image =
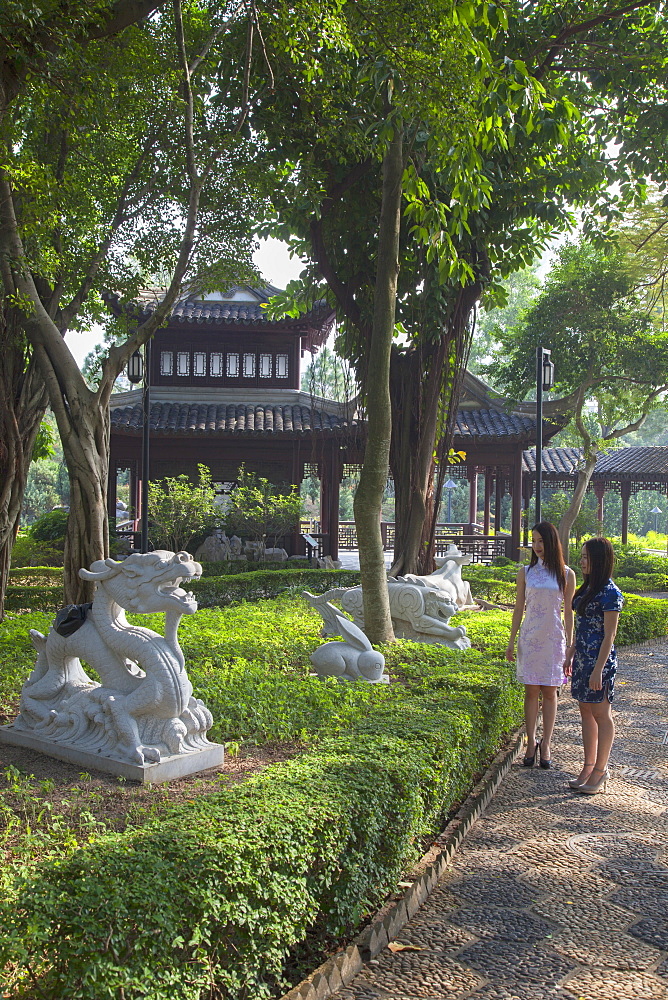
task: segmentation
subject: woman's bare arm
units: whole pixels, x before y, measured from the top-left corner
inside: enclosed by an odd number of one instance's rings
[[[525,608],[525,570],[523,566],[518,571],[516,580],[517,588],[515,605],[512,618],[511,627],[511,632],[506,653],[506,659],[511,662],[515,660],[515,639],[523,617]]]

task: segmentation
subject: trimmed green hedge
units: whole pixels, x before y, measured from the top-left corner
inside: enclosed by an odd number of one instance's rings
[[[668,576],[664,573],[638,573],[634,576],[625,577],[619,576],[615,576],[615,582],[623,591],[654,592],[668,591]]]
[[[29,585],[37,582],[49,585],[54,585],[63,580],[63,567],[40,566],[30,567],[12,567],[9,572],[9,578],[11,582],[17,585]]]
[[[359,583],[360,575],[358,571],[346,570],[300,569],[291,571],[264,570],[218,577],[206,577],[190,583],[189,587],[195,595],[200,606],[204,608],[223,606],[244,600],[253,601],[274,597],[289,589],[303,590],[307,589],[322,592],[330,588],[355,586]]]
[[[497,579],[492,576],[488,577],[477,576],[469,579],[472,595],[493,603],[515,604],[516,586],[515,582],[509,582],[503,579]]]
[[[39,611],[49,611],[54,613],[64,605],[64,596],[62,583],[60,586],[21,586],[9,585],[6,590],[5,611],[20,611],[24,610]]]
[[[280,569],[266,569],[223,576],[204,576],[199,580],[192,581],[189,585],[202,608],[224,606],[242,601],[254,601],[274,597],[291,588],[321,591],[332,588],[354,586],[359,583],[359,572],[350,570],[296,569]],[[12,584],[7,587],[5,607],[8,611],[26,610],[54,612],[64,605],[63,587],[50,585],[18,585]],[[40,567],[40,573],[35,573],[35,578],[49,579]],[[30,579],[22,569],[20,579]]]

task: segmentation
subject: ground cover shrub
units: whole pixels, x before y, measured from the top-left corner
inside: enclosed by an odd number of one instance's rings
[[[51,543],[38,541],[23,533],[18,535],[12,550],[12,566],[17,567],[41,567],[46,566],[63,568],[64,555],[63,546],[58,546]]]
[[[668,635],[668,601],[663,599],[655,599],[629,594],[625,594],[624,606],[620,615],[616,644],[620,646],[642,642]]]
[[[620,544],[615,544],[615,566],[614,577],[634,577],[639,573],[666,573],[668,566],[668,559],[664,556],[652,555],[642,550],[636,545],[631,544],[624,546]]]

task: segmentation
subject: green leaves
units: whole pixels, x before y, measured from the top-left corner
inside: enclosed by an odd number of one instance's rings
[[[281,539],[298,525],[303,513],[303,504],[297,486],[290,486],[281,491],[267,479],[249,471],[242,465],[239,470],[237,484],[230,496],[223,517],[224,525],[228,533],[238,535],[274,547],[278,545]]]
[[[216,492],[212,482],[210,469],[198,463],[199,481],[193,485],[187,476],[168,477],[160,481],[150,481],[148,491],[148,505],[151,539],[155,547],[178,552],[200,544],[204,537],[221,524],[221,511],[216,499]]]

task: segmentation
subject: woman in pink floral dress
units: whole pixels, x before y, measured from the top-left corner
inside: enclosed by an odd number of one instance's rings
[[[551,764],[551,741],[556,717],[558,689],[565,680],[563,666],[566,648],[571,645],[573,630],[572,599],[576,582],[574,572],[565,565],[559,538],[555,526],[543,520],[532,528],[532,555],[529,565],[521,567],[517,576],[517,593],[506,657],[511,663],[515,658],[515,638],[518,632],[516,671],[517,680],[525,686],[524,709],[527,743],[523,766],[534,766],[537,751],[541,768],[549,768]],[[542,739],[536,742],[536,726],[542,700]]]

